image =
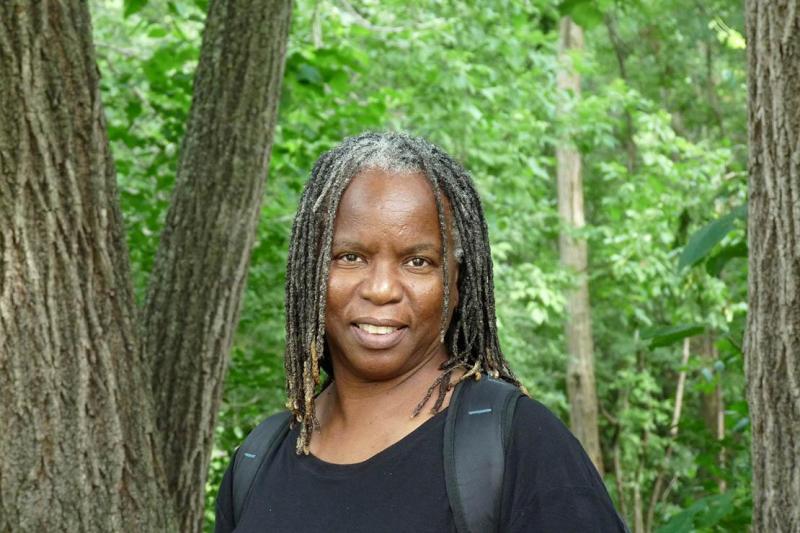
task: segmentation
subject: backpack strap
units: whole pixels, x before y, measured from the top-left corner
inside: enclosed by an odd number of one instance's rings
[[[444,434],[444,463],[446,487],[457,531],[461,533],[491,532],[497,531],[499,524],[506,450],[510,442],[513,417],[518,398],[523,394],[518,388],[500,380],[485,377],[478,381],[470,379],[459,384],[454,390],[446,418]]]
[[[234,525],[238,524],[253,487],[255,478],[262,467],[267,464],[269,458],[273,454],[289,431],[290,412],[281,412],[270,417],[263,421],[254,429],[249,434],[234,456],[233,475],[233,515]]]

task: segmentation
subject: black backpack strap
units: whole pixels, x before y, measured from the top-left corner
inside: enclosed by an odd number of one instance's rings
[[[238,524],[250,495],[254,481],[258,473],[278,447],[289,430],[290,413],[282,412],[267,418],[251,431],[237,451],[234,457],[233,474],[233,515],[234,525]]]
[[[444,437],[444,464],[447,493],[454,517],[456,528],[459,533],[481,533],[497,531],[499,524],[506,450],[510,442],[513,418],[517,400],[522,394],[518,388],[506,382],[485,377],[478,381],[468,379],[457,386],[452,395],[445,424]]]

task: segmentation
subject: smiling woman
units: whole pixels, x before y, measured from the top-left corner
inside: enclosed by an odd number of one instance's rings
[[[439,345],[447,359],[440,369],[431,363],[413,375],[417,381],[434,366],[438,377],[428,385],[412,411],[417,415],[438,387],[438,393],[431,410],[436,412],[442,407],[452,378],[459,373],[468,378],[482,372],[519,385],[502,355],[496,331],[493,286],[488,234],[479,197],[469,176],[463,168],[445,152],[425,140],[395,133],[367,133],[347,140],[319,159],[306,186],[294,224],[287,271],[287,347],[286,362],[289,408],[300,422],[299,452],[309,453],[315,417],[321,416],[314,408],[320,366],[330,376],[336,376],[336,360],[328,354],[332,340],[327,329],[329,277],[337,278],[344,259],[366,261],[359,250],[333,249],[334,245],[367,243],[354,241],[356,237],[369,236],[370,242],[393,241],[400,233],[408,250],[401,250],[398,243],[392,243],[396,253],[426,246],[431,267],[426,279],[440,279],[440,296],[437,303],[438,315],[426,317],[426,326],[438,325]],[[416,206],[418,217],[424,214],[429,223],[427,235],[416,235],[427,239],[412,242],[408,235],[412,228],[421,229],[418,222],[388,220],[379,228],[377,214],[386,215]],[[385,261],[380,257],[376,267],[370,261],[368,271],[380,275]],[[449,275],[458,260],[457,274]],[[374,238],[378,231],[393,232]],[[470,239],[462,241],[459,235],[470,235]],[[342,252],[350,252],[354,256],[343,257]],[[324,403],[325,393],[318,399]]]
[[[328,283],[326,335],[336,380],[387,381],[429,361],[435,361],[435,371],[447,360],[447,348],[440,342],[439,325],[444,297],[442,274],[442,249],[434,195],[428,181],[420,174],[399,174],[373,168],[355,177],[343,195],[335,222],[331,266]],[[457,305],[457,263],[451,254],[448,273],[451,309]]]
[[[217,503],[217,531],[530,531],[624,531],[598,474],[577,441],[561,423],[540,404],[524,396],[502,354],[496,332],[492,272],[487,229],[479,198],[469,175],[450,156],[424,140],[394,133],[370,133],[349,139],[320,158],[305,189],[294,225],[287,269],[287,406],[291,414],[269,418],[262,427],[285,428],[256,431],[245,443],[225,475]],[[464,409],[475,397],[504,399],[492,407]],[[330,378],[321,386],[320,367]],[[298,423],[289,430],[287,420]]]

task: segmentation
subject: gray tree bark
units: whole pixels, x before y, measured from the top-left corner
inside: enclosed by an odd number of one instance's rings
[[[602,474],[603,466],[598,427],[598,410],[594,370],[593,347],[587,268],[587,242],[573,234],[585,225],[580,154],[570,140],[564,139],[556,149],[559,212],[563,227],[559,242],[561,264],[576,275],[576,285],[566,296],[566,323],[565,332],[568,348],[567,384],[571,411],[570,421],[572,431],[580,441],[597,468]],[[568,18],[561,20],[559,56],[562,63],[558,75],[558,88],[565,93],[580,94],[580,76],[571,66],[568,55],[573,51],[583,49],[583,30]],[[559,110],[560,115],[566,114],[562,104]]]
[[[753,501],[754,505],[752,527],[755,532],[800,531],[800,402],[800,2],[796,0],[748,0],[746,6],[748,48],[749,128],[749,202],[748,225],[749,257],[749,307],[745,346],[746,366],[752,435]]]
[[[252,246],[255,238],[270,154],[290,22],[291,0],[253,0],[232,2],[219,1],[211,3],[194,86],[192,107],[179,161],[176,184],[151,278],[143,315],[143,354],[149,365],[157,410],[157,430],[163,437],[165,465],[169,487],[179,510],[181,531],[201,531],[204,494],[198,487],[204,487],[229,351],[238,318]]]
[[[108,144],[86,2],[0,2],[0,341],[0,531],[163,531],[173,524],[171,510],[162,505],[165,487],[155,444],[149,376],[139,354],[133,293],[114,171]]]
[[[195,94],[171,207],[142,320],[138,323],[114,170],[107,139],[87,7],[81,0],[0,2],[0,430],[0,531],[201,531],[205,476],[232,333],[235,327],[268,164],[290,17],[290,1],[211,2],[195,87]]]

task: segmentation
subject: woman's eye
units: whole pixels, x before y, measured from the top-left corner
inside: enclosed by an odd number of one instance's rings
[[[359,258],[357,254],[352,253],[348,253],[340,255],[340,259],[345,262],[350,263],[358,261]]]
[[[426,259],[418,257],[414,257],[416,258],[412,258],[409,262],[410,265],[416,268],[421,268],[427,266],[429,263]]]

